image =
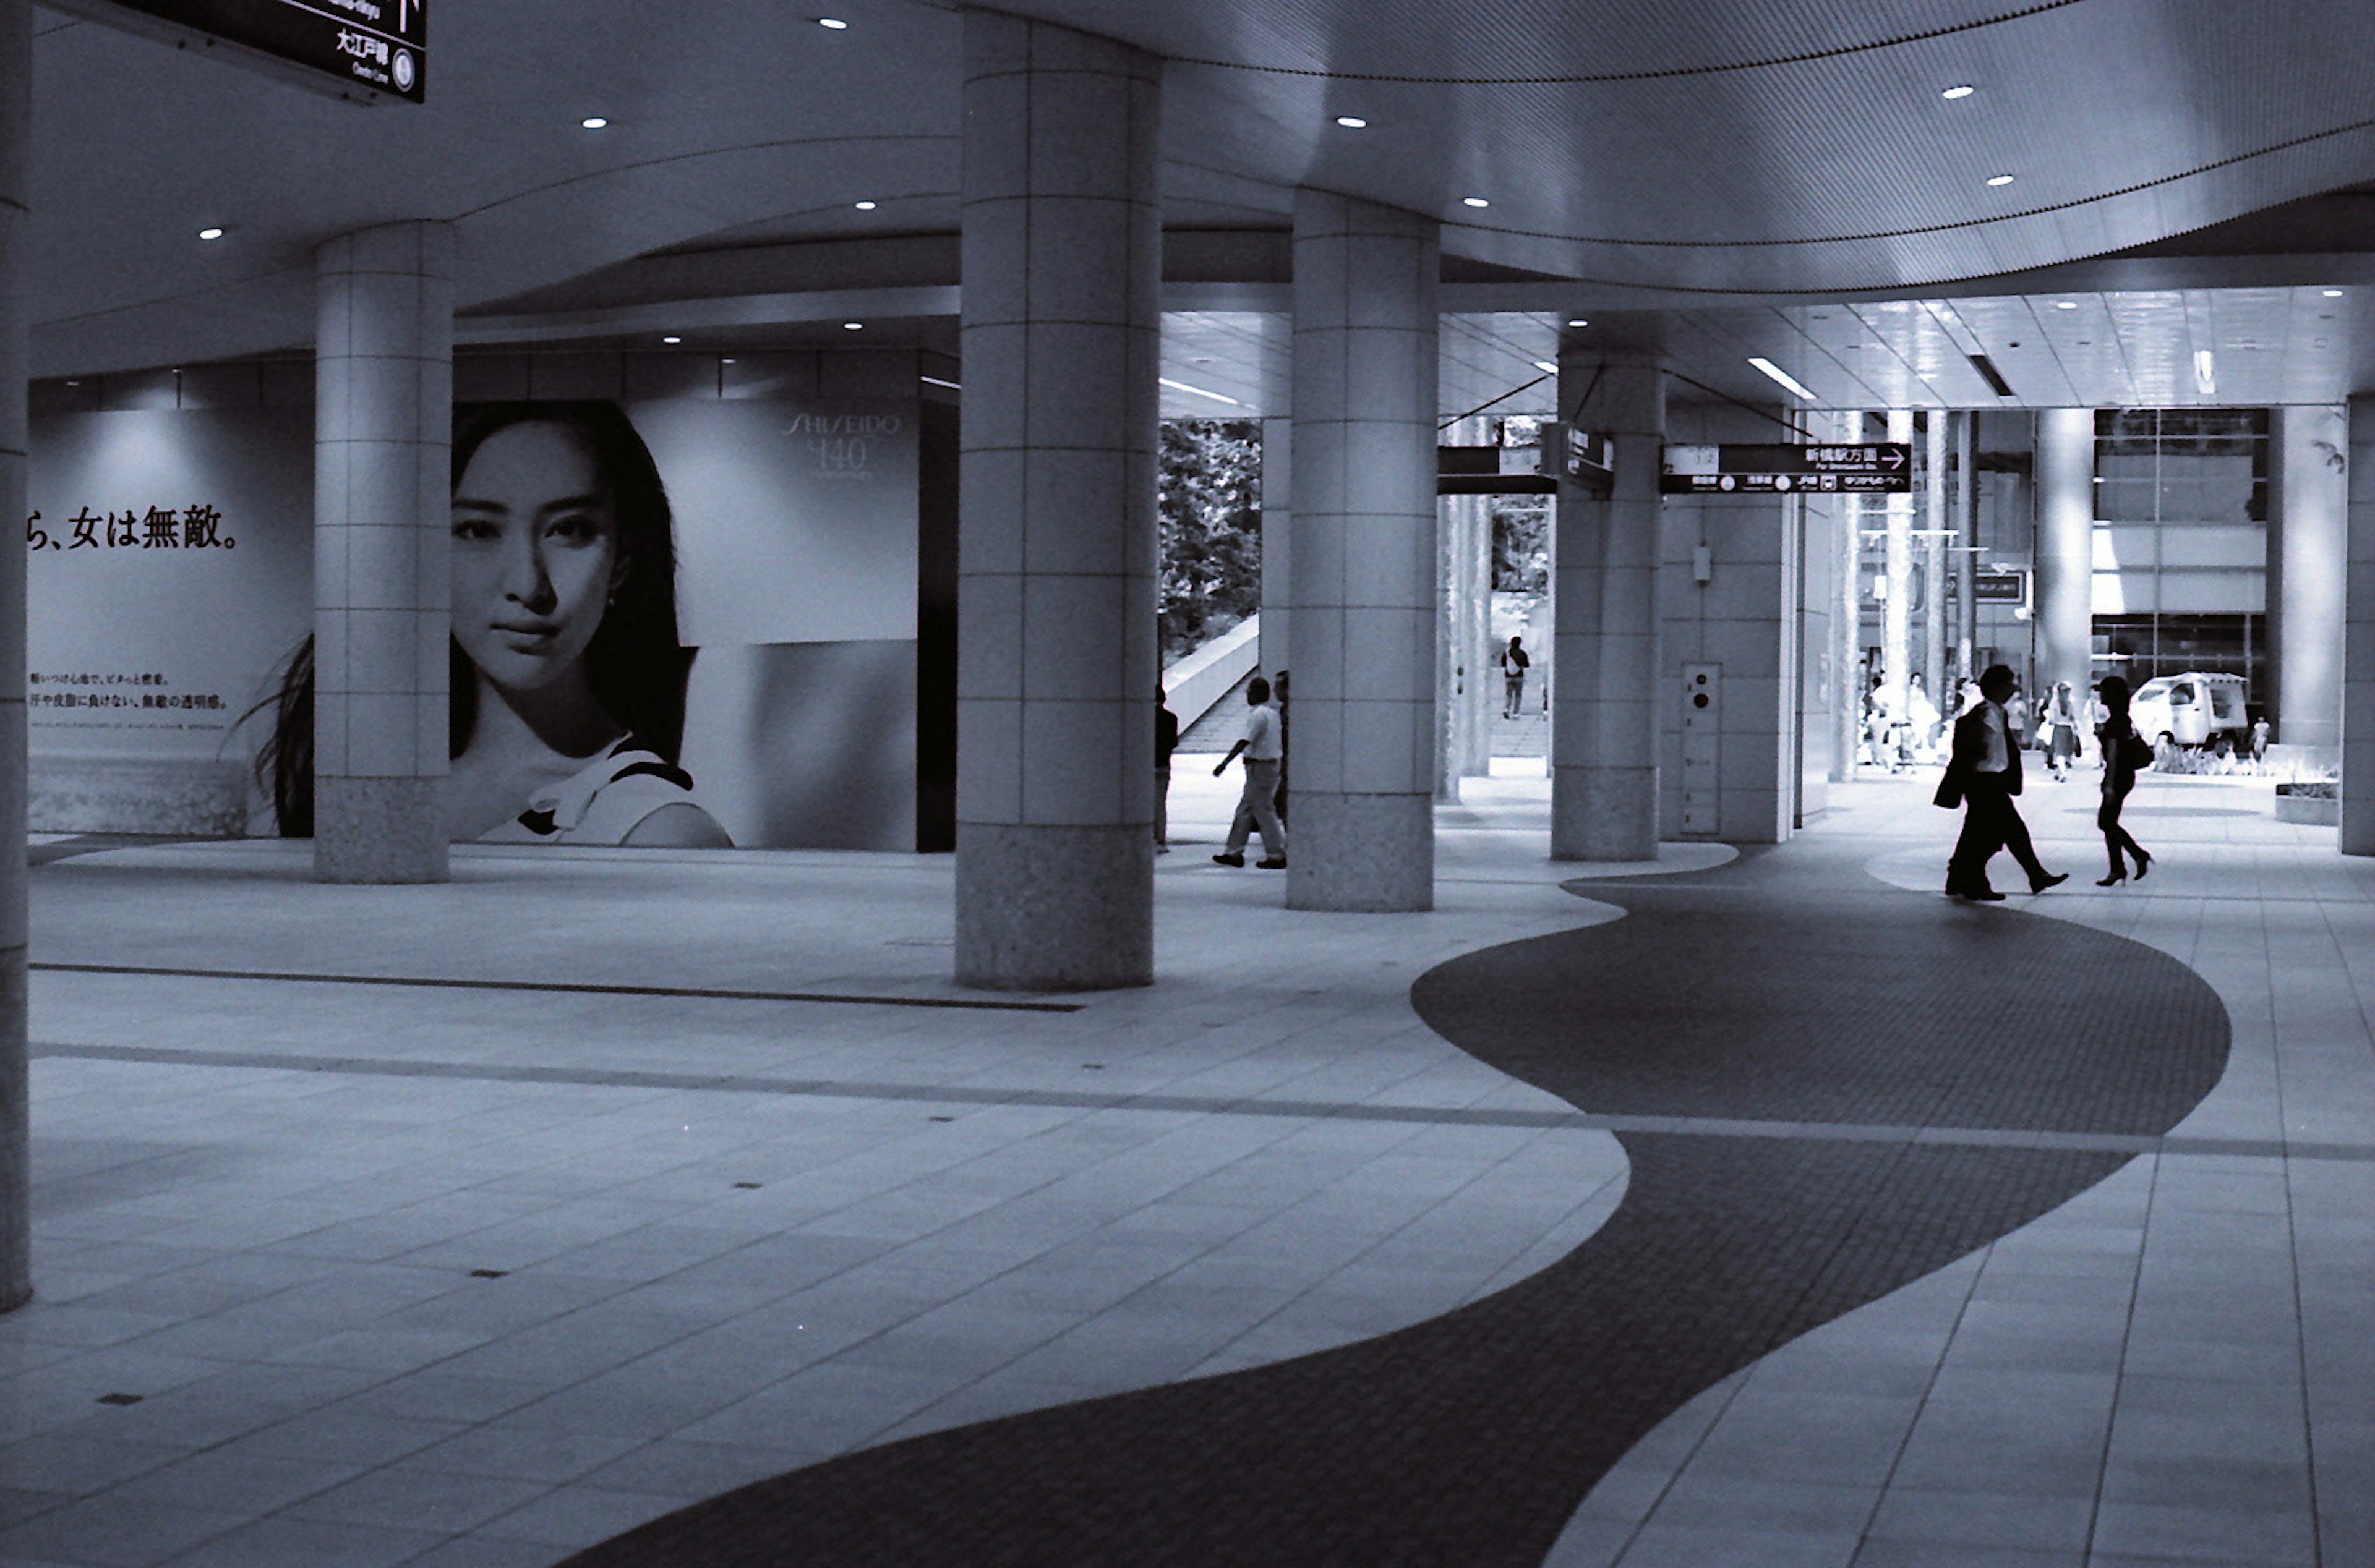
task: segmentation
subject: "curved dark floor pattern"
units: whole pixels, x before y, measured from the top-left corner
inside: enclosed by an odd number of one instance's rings
[[[577,1568],[653,1564],[1115,1565],[1538,1564],[1591,1484],[1652,1426],[1695,1394],[1791,1338],[1987,1244],[2107,1177],[2130,1156],[2087,1150],[1660,1132],[1620,1135],[1633,1167],[1625,1201],[1604,1227],[1565,1258],[1512,1288],[1409,1329],[1282,1363],[1024,1414],[864,1450],[693,1505],[572,1558]],[[1570,885],[1629,918],[1467,954],[1421,977],[1412,1001],[1431,1027],[1488,1063],[1595,1113],[2145,1135],[2167,1131],[2217,1081],[2227,1052],[2227,1020],[2213,991],[2173,958],[2088,928],[1881,888],[1861,875],[1861,854],[1802,843],[1697,876]]]

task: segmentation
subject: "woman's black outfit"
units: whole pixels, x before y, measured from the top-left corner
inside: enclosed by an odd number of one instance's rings
[[[2129,742],[2137,738],[2130,715],[2125,709],[2114,712],[2097,731],[2105,769],[2097,824],[2104,834],[2110,871],[2097,885],[2111,886],[2124,881],[2128,875],[2121,851],[2134,859],[2136,878],[2143,879],[2153,858],[2141,848],[2120,822],[2124,800],[2135,784],[2138,769],[2129,755]]]

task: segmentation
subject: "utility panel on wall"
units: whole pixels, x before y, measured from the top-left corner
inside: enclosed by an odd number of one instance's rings
[[[1683,666],[1682,788],[1682,832],[1687,836],[1718,836],[1719,828],[1719,704],[1721,664],[1693,663]]]

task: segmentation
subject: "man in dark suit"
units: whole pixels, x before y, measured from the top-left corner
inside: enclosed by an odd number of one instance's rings
[[[1948,766],[1934,802],[1950,810],[1959,804],[1967,809],[1962,831],[1948,865],[1944,892],[1974,901],[1999,901],[2005,896],[1990,887],[1986,866],[1996,851],[2008,847],[2028,877],[2031,892],[2041,892],[2067,879],[2067,873],[2049,873],[2040,863],[2013,798],[2022,791],[2020,749],[2003,706],[2017,687],[2016,678],[2007,666],[1991,666],[1979,679],[1981,699],[1956,721]]]

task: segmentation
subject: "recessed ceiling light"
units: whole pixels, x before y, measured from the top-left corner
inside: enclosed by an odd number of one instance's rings
[[[728,357],[721,357],[719,362],[722,365],[729,365],[737,363],[736,358]]]
[[[1942,98],[1950,100],[1957,100],[1970,96],[1977,90],[1974,86],[1967,84],[1957,84],[1942,90]]]
[[[1368,122],[1364,118],[1352,115],[1340,115],[1335,118],[1334,124],[1340,127],[1354,129],[1366,128]]]
[[[1463,198],[1462,205],[1473,208],[1486,208],[1491,205],[1489,199],[1474,196]]]
[[[842,324],[844,330],[854,331],[862,330],[864,324],[860,322],[849,321]]]
[[[1985,183],[1991,187],[2003,187],[2013,183],[2015,177],[2008,173],[1999,173],[1987,178]]]
[[[1813,391],[1769,360],[1760,356],[1751,356],[1747,361],[1755,369],[1802,398],[1812,401],[1815,395]]]
[[[198,230],[197,237],[202,241],[214,241],[224,237],[225,230],[219,227],[209,227]]]
[[[664,345],[677,345],[682,342],[681,336],[675,335],[665,335],[661,340]]]
[[[1588,319],[1582,318],[1571,318],[1566,321],[1566,325],[1571,328],[1578,328],[1589,325]]]
[[[2061,301],[2055,302],[2055,308],[2062,310],[2074,310],[2078,308],[2077,303],[2072,301]]]
[[[820,17],[814,19],[820,27],[831,30],[845,30],[850,26],[846,20],[831,17]]]
[[[860,200],[854,204],[855,209],[861,211],[871,211],[877,209],[878,204],[872,200]]]
[[[600,116],[590,116],[581,120],[582,129],[597,130],[608,127],[609,123],[607,118]]]
[[[2325,298],[2337,298],[2342,297],[2344,291],[2339,289],[2326,289],[2321,291]]]

